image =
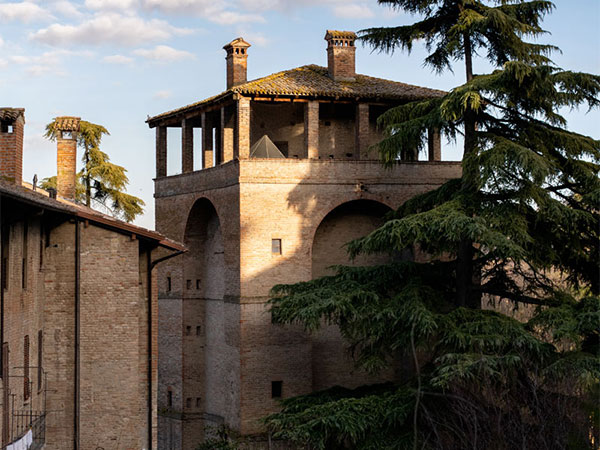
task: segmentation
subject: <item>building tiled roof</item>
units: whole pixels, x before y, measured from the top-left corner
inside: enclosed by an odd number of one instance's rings
[[[79,131],[81,118],[77,117],[71,117],[65,116],[63,117],[58,117],[55,119],[56,129],[62,131]]]
[[[4,196],[9,197],[21,202],[49,210],[78,217],[84,220],[88,220],[108,227],[121,233],[134,234],[156,242],[161,246],[173,250],[183,250],[186,248],[181,244],[166,238],[158,232],[154,231],[116,219],[112,217],[82,205],[59,197],[55,199],[50,197],[48,192],[38,187],[35,191],[30,183],[25,183],[21,186],[0,179],[0,196]]]
[[[307,65],[280,72],[235,86],[220,94],[192,104],[152,117],[148,118],[147,122],[152,122],[192,110],[214,102],[234,93],[245,95],[285,96],[300,97],[328,97],[333,99],[346,98],[358,99],[363,98],[383,100],[399,100],[408,101],[431,97],[436,97],[446,94],[442,91],[399,82],[357,74],[354,81],[336,81],[329,77],[327,68],[316,65]]]

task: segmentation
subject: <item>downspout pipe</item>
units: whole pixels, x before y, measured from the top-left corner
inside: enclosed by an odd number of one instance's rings
[[[153,414],[152,389],[153,391],[152,374],[152,366],[153,360],[152,355],[153,347],[152,349],[153,330],[152,299],[153,295],[152,288],[152,272],[155,266],[160,263],[167,260],[180,255],[186,252],[185,250],[179,251],[153,261],[152,260],[152,251],[150,248],[147,253],[147,265],[148,319],[148,340],[147,344],[148,350],[148,369],[147,374],[148,380],[148,398],[147,402],[148,418],[148,450],[152,450],[153,438],[153,427],[152,429]]]

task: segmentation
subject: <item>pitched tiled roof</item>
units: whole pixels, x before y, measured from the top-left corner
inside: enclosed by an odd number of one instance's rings
[[[24,183],[20,186],[14,183],[8,182],[0,178],[0,197],[9,197],[21,202],[68,215],[80,217],[82,219],[101,224],[122,233],[134,234],[156,242],[160,246],[173,250],[183,250],[186,248],[181,244],[166,238],[158,232],[154,231],[122,221],[82,205],[60,198],[50,198],[48,192],[38,187],[34,192],[32,185],[28,183]]]
[[[402,100],[407,101],[430,97],[437,97],[443,95],[443,91],[421,87],[389,80],[357,74],[354,81],[336,81],[329,77],[327,68],[316,65],[307,65],[300,67],[280,72],[235,86],[216,96],[152,117],[148,118],[147,122],[152,122],[192,110],[223,98],[234,93],[249,95],[308,97],[353,98],[351,99],[363,98],[385,100]]]

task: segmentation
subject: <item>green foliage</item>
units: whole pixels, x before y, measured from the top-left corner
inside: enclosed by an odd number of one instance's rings
[[[528,448],[571,449],[592,448],[591,435],[599,442],[598,399],[600,372],[600,210],[600,141],[568,130],[561,108],[600,107],[600,76],[564,71],[554,66],[548,56],[553,47],[523,40],[542,36],[541,20],[554,6],[548,1],[502,0],[379,0],[383,4],[420,15],[423,19],[409,26],[363,30],[362,40],[377,51],[411,50],[414,41],[423,39],[430,53],[425,62],[439,72],[450,68],[453,61],[464,59],[468,81],[440,97],[412,102],[387,111],[378,120],[386,136],[378,146],[383,162],[389,166],[411,159],[425,146],[429,128],[438,128],[451,139],[464,135],[463,176],[406,202],[379,229],[348,244],[349,254],[391,253],[417,248],[433,257],[429,262],[407,261],[372,267],[338,267],[335,275],[303,283],[274,286],[271,301],[272,320],[280,324],[299,323],[312,332],[325,323],[338,325],[359,367],[375,372],[402,358],[412,361],[414,374],[395,384],[362,388],[357,391],[336,389],[284,401],[282,412],[264,419],[275,436],[321,448],[494,448]],[[516,308],[529,308],[528,318],[520,322],[500,312],[482,309],[482,299],[509,302]],[[496,68],[489,74],[473,75],[472,60],[479,49]]]
[[[139,198],[126,193],[126,188],[129,181],[126,174],[127,170],[121,166],[111,163],[108,155],[100,150],[100,146],[103,135],[109,134],[105,127],[85,121],[80,121],[80,130],[77,134],[77,143],[84,151],[82,158],[84,165],[82,171],[77,174],[76,199],[90,207],[93,200],[96,205],[109,210],[115,216],[129,222],[133,221],[135,217],[143,212],[144,201]],[[54,120],[46,126],[45,138],[55,141],[58,136],[57,124]],[[52,177],[42,180],[41,188],[50,187],[56,188],[56,177]]]

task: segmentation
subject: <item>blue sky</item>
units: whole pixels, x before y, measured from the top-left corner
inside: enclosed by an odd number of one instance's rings
[[[248,61],[248,79],[307,64],[326,65],[324,33],[326,29],[358,30],[373,26],[392,26],[411,22],[411,17],[379,5],[373,0],[229,0],[225,2],[206,0],[31,0],[22,2],[0,2],[0,84],[1,106],[26,107],[26,134],[24,158],[24,179],[31,180],[36,173],[40,179],[56,173],[56,147],[42,138],[45,124],[60,115],[71,115],[106,126],[112,135],[105,138],[103,148],[113,161],[126,167],[130,180],[129,192],[146,200],[146,214],[135,222],[153,229],[154,132],[143,122],[148,117],[213,95],[225,89],[225,54],[221,46],[241,35],[252,44]],[[543,40],[561,47],[563,54],[554,54],[554,61],[562,68],[600,74],[600,0],[555,0],[556,9],[543,24],[552,33]],[[393,56],[373,53],[360,45],[357,50],[357,72],[419,85],[447,89],[464,81],[462,65],[457,64],[455,74],[436,75],[422,65],[424,50],[417,46],[411,55],[397,53]],[[567,111],[571,129],[600,139],[600,112]],[[169,173],[175,173],[179,167],[180,138],[176,131],[170,134]],[[443,159],[458,159],[458,152],[448,146]],[[479,60],[475,67],[481,71],[489,69]]]

